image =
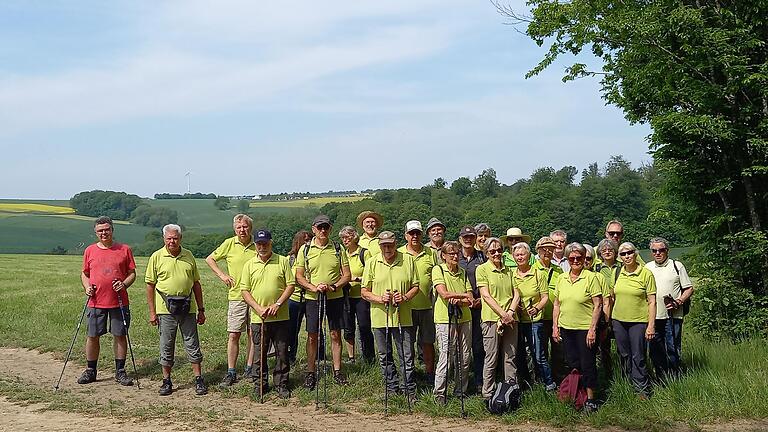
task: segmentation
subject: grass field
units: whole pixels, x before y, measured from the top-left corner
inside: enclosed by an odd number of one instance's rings
[[[513,424],[540,424],[574,429],[581,425],[635,429],[674,430],[681,423],[695,430],[701,424],[741,419],[759,419],[768,417],[768,367],[765,360],[768,356],[768,345],[763,341],[749,341],[738,344],[708,341],[687,330],[684,340],[684,358],[688,369],[683,377],[664,386],[657,386],[651,399],[644,402],[635,396],[626,380],[617,377],[613,385],[601,393],[606,403],[597,414],[586,416],[559,402],[539,385],[525,394],[522,409],[499,418],[501,422]],[[4,346],[24,347],[53,352],[63,357],[71,340],[72,332],[83,306],[84,296],[79,284],[80,257],[0,255],[0,340]],[[226,369],[226,289],[199,259],[208,322],[199,328],[205,358],[203,368],[208,381],[214,383],[221,379]],[[380,376],[377,367],[357,364],[346,367],[351,385],[344,387],[329,384],[330,411],[341,412],[351,409],[367,412],[382,410]],[[129,291],[133,323],[131,337],[141,375],[158,379],[161,371],[157,361],[158,329],[148,326],[144,284],[138,281]],[[432,416],[459,417],[459,401],[452,397],[447,407],[436,406],[431,400],[431,393],[425,389],[414,407],[415,411]],[[300,389],[304,361],[301,355],[298,364],[291,374],[291,384],[300,403],[313,403],[314,394]],[[173,375],[180,381],[190,379],[190,371],[182,350],[179,346]],[[469,418],[489,419],[478,396],[467,399]],[[211,391],[222,392],[229,397],[248,397],[252,387],[247,383],[242,383],[230,390],[221,390],[211,385]],[[84,364],[82,330],[73,352],[74,366]],[[103,345],[100,365],[112,364],[109,336]],[[403,398],[394,398],[393,411],[406,412]],[[138,258],[138,275],[144,274],[146,259]]]
[[[368,196],[348,196],[346,197],[317,197],[306,199],[283,201],[263,201],[259,200],[251,201],[250,207],[254,208],[290,208],[316,206],[321,207],[326,204],[334,202],[356,202],[370,197]]]

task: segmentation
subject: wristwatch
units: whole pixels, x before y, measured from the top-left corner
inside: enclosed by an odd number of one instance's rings
[[[276,301],[275,304],[279,307],[283,304],[279,301]]]
[[[337,288],[338,287],[334,284],[331,284],[330,287],[333,288],[331,289],[335,291]]]

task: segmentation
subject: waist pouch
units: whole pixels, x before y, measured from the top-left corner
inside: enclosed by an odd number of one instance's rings
[[[186,296],[168,296],[158,290],[157,291],[163,299],[170,314],[176,316],[181,316],[186,315],[190,313],[191,305],[191,297],[192,293],[190,290],[190,294]]]

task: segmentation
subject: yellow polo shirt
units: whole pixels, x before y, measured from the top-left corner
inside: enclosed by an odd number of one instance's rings
[[[199,281],[200,277],[194,256],[189,250],[182,248],[179,254],[175,257],[164,247],[152,253],[149,259],[145,275],[145,283],[155,285],[155,305],[157,314],[169,314],[166,304],[159,291],[168,296],[190,296],[191,300],[190,314],[197,313],[196,301],[192,289],[194,282]]]
[[[360,247],[366,248],[370,252],[373,257],[381,252],[378,237],[374,236],[375,237],[370,237],[364,232],[360,238],[358,243]]]
[[[520,293],[520,300],[521,310],[519,313],[520,322],[530,323],[531,322],[537,322],[541,320],[543,316],[543,311],[539,311],[539,313],[533,317],[529,316],[527,308],[538,304],[544,294],[548,294],[547,278],[547,273],[543,273],[532,267],[528,273],[523,276],[520,275],[517,268],[513,272],[513,285]]]
[[[583,270],[575,281],[571,281],[570,273],[564,273],[558,278],[555,290],[555,298],[559,300],[560,306],[560,313],[558,323],[559,327],[572,330],[588,330],[591,324],[594,305],[592,299],[602,295],[600,285],[594,272]]]
[[[615,301],[612,313],[612,318],[624,322],[648,322],[648,303],[647,296],[656,293],[656,286],[655,279],[652,272],[643,265],[638,264],[634,272],[629,272],[623,267],[614,287],[614,295]]]
[[[366,264],[370,261],[372,257],[370,251],[359,246],[356,250],[352,252],[347,251],[351,276],[349,295],[350,298],[361,298],[361,282],[355,282],[356,278],[362,278],[364,270],[364,265],[360,258],[360,252],[363,251],[363,259]]]
[[[295,286],[294,276],[289,264],[289,258],[273,253],[265,263],[257,255],[249,260],[243,267],[240,287],[241,291],[249,291],[259,306],[270,306],[278,300],[287,286]],[[289,319],[288,305],[283,303],[278,310],[277,315],[267,318],[265,322],[284,321]],[[261,323],[263,319],[251,308],[250,315],[251,323]]]
[[[341,276],[341,267],[349,266],[349,261],[346,250],[340,245],[338,257],[333,242],[329,240],[327,244],[322,247],[316,244],[316,237],[310,244],[306,261],[304,254],[304,246],[300,249],[298,258],[294,267],[304,269],[305,278],[315,285],[321,283],[332,284],[338,281]],[[343,292],[340,286],[334,291],[327,291],[327,299],[334,299],[343,297]],[[308,300],[317,300],[317,293],[306,290],[305,298]]]
[[[417,255],[412,255],[408,252],[406,244],[397,249],[400,252],[413,257],[415,262],[419,285],[419,291],[415,297],[409,302],[412,310],[427,310],[432,308],[432,289],[433,285],[432,278],[432,272],[433,268],[437,263],[433,249],[422,245],[422,251]]]
[[[451,272],[448,268],[447,263],[432,267],[432,279],[435,287],[440,284],[445,285],[446,289],[449,293],[461,294],[472,293],[472,288],[465,271],[459,266],[456,273]],[[436,300],[434,306],[434,320],[435,324],[449,324],[451,319],[448,312],[448,301],[439,296],[435,288],[435,292]],[[468,306],[461,306],[461,316],[458,323],[465,323],[471,321],[471,313]]]
[[[551,321],[552,319],[554,295],[558,278],[564,273],[563,269],[559,266],[553,263],[551,263],[549,268],[544,267],[540,260],[536,260],[533,267],[538,270],[546,282],[548,279],[548,301],[542,313],[542,319],[546,321]]]
[[[513,269],[503,265],[501,269],[497,269],[491,261],[487,261],[476,268],[476,277],[478,289],[481,287],[487,287],[490,294],[503,310],[507,310],[510,306],[514,295],[512,277]],[[483,322],[494,322],[498,321],[499,317],[487,304],[484,304],[481,313],[481,318]]]
[[[403,295],[409,291],[411,287],[418,284],[418,277],[414,259],[409,255],[398,252],[392,265],[387,263],[381,254],[372,257],[371,262],[366,264],[363,276],[362,286],[367,287],[373,294],[381,296],[388,290],[393,294],[398,291]],[[400,311],[391,304],[389,310],[389,327],[397,327],[399,322],[404,326],[412,326],[410,300],[399,307]],[[372,328],[385,328],[387,323],[386,305],[372,302],[370,307]]]
[[[256,255],[256,250],[255,243],[251,240],[249,244],[243,245],[237,236],[235,236],[225,240],[211,255],[215,261],[226,259],[228,273],[235,280],[235,284],[228,289],[228,301],[243,301],[240,289],[241,275],[242,269],[246,262]]]

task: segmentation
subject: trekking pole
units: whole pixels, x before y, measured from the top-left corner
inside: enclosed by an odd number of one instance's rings
[[[265,324],[263,316],[261,320],[260,333],[259,361],[260,367],[259,375],[260,397],[260,403],[263,404],[264,402],[264,363],[266,360],[266,356],[264,356]]]
[[[409,390],[409,383],[408,376],[406,371],[405,356],[403,349],[404,349],[404,338],[401,321],[400,306],[397,302],[395,305],[398,318],[398,328],[400,339],[400,353],[402,362],[403,380],[405,384],[406,392],[405,390],[409,414],[413,413],[412,412],[411,401]]]
[[[126,330],[126,337],[128,345],[135,377],[137,386],[137,390],[140,390],[140,384],[133,351],[131,342],[129,334],[129,330],[127,322],[125,315],[123,303],[121,296],[117,292],[118,303],[121,314],[123,325]]]
[[[87,309],[88,302],[91,296],[86,295],[85,301],[82,313],[75,330],[72,341],[69,348],[60,376],[54,388],[55,391],[58,391],[61,380],[62,380],[63,374],[69,359],[76,339]]]
[[[388,361],[385,348],[384,363],[384,374],[383,372],[385,395],[384,401],[385,407],[385,417],[387,416],[388,406],[388,378],[387,373]],[[390,302],[388,301],[385,305],[385,310],[386,314],[385,319],[385,344],[389,345],[389,324]],[[387,290],[387,294],[389,294],[389,290]]]
[[[459,318],[461,317],[461,310],[458,305],[454,305],[453,311],[453,315],[455,323],[456,338],[455,342],[456,346],[456,360],[455,364],[457,367],[457,384],[460,390],[461,412],[462,419],[466,417],[465,404],[465,393],[463,385],[463,352],[460,354],[461,345],[460,338]]]
[[[327,356],[325,341],[325,328],[321,326],[321,330],[323,334],[323,354],[324,352],[323,361],[323,394],[324,406],[327,407],[327,376],[328,378],[327,369]],[[321,296],[323,312],[324,315],[327,314],[327,296],[324,292]],[[330,333],[329,322],[326,319],[326,325],[328,328]]]
[[[317,367],[320,361],[321,345],[322,343],[322,349],[323,355],[325,351],[323,333],[322,335],[323,325],[323,318],[322,301],[321,303],[322,296],[322,292],[318,292],[318,338],[315,363],[316,375],[319,379],[320,370],[321,368]],[[315,397],[316,401],[315,408],[318,409],[319,407],[319,386],[316,379],[315,386]]]

